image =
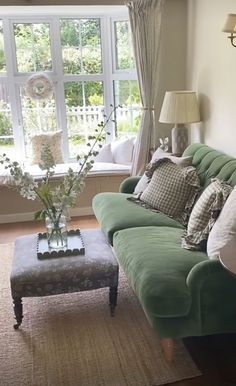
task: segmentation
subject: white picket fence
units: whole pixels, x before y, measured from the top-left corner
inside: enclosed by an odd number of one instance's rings
[[[104,120],[104,106],[89,106],[85,107],[71,107],[67,109],[67,122],[69,127],[73,130],[74,123],[76,124],[76,128],[85,129],[85,130],[90,129],[96,128],[99,123]],[[130,115],[131,109],[128,107],[121,107],[116,110],[116,118],[118,122],[125,121],[130,121]],[[138,115],[138,111],[132,109],[133,119]]]
[[[91,135],[98,126],[98,124],[105,120],[104,113],[104,106],[100,105],[99,106],[73,107],[68,107],[66,110],[67,125],[69,137],[77,136],[78,135],[84,137],[87,142],[88,136]],[[46,107],[42,108],[38,106],[36,108],[24,109],[22,111],[24,119],[24,125],[25,133],[32,135],[42,131],[45,132],[54,130],[57,125],[56,120],[56,113],[54,107]],[[121,107],[116,110],[116,118],[118,125],[118,133],[119,131],[119,125],[125,124],[127,128],[132,128],[136,117],[140,114],[139,106],[125,107]],[[9,108],[0,108],[0,113],[10,114]],[[3,134],[2,138],[7,138],[7,136]]]

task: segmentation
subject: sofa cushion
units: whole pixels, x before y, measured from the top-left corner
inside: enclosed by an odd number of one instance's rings
[[[228,197],[226,202],[224,206],[209,235],[207,243],[207,253],[210,258],[219,257],[219,253],[221,248],[222,248],[229,242],[236,237],[236,186]]]
[[[184,157],[180,157],[172,156],[171,153],[164,152],[161,148],[158,148],[154,153],[150,162],[147,166],[147,171],[153,163],[158,160],[163,158],[167,158],[169,159],[176,164],[182,167],[192,166],[191,165],[192,161],[192,157],[190,156]],[[147,187],[150,180],[146,174],[146,172],[145,172],[140,179],[134,190],[134,194],[138,194],[143,192]]]
[[[169,216],[177,219],[184,224],[186,223],[191,210],[200,187],[198,177],[195,168],[191,167],[182,168],[166,158],[154,162],[148,172],[149,173],[153,173],[148,186],[140,196],[141,200]]]
[[[55,164],[59,164],[64,162],[62,151],[62,131],[58,131],[56,132],[51,132],[43,133],[31,136],[32,165],[33,164],[37,164],[41,163],[41,156],[42,146],[45,145],[49,146],[51,152],[53,156]]]
[[[132,228],[119,231],[114,234],[114,249],[117,257],[121,265],[151,324],[153,324],[157,317],[176,317],[186,315],[189,313],[192,302],[191,295],[186,283],[186,279],[193,266],[200,262],[208,259],[206,254],[202,252],[194,252],[181,249],[181,242],[182,230],[177,228],[164,227],[155,227],[151,226],[147,227]]]
[[[118,230],[134,227],[151,226],[151,225],[175,227],[184,229],[182,225],[177,221],[169,217],[162,213],[156,213],[137,205],[126,199],[132,195],[121,193],[98,193],[93,199],[92,205],[96,217],[103,231],[107,236],[112,245],[113,239],[113,234]]]
[[[194,207],[190,216],[186,234],[183,238],[182,245],[184,248],[196,250],[205,250],[206,246],[206,242],[210,231],[214,224],[228,196],[232,190],[231,186],[225,182],[218,179],[214,179],[208,187],[206,187],[197,201]]]

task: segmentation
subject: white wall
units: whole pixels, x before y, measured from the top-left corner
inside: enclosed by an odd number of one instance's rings
[[[188,44],[187,67],[187,84],[188,88],[196,90],[199,95],[200,108],[202,123],[199,128],[192,129],[192,138],[193,142],[201,141],[232,156],[236,156],[236,98],[235,94],[236,84],[236,49],[231,45],[226,33],[221,32],[223,27],[228,13],[236,13],[236,4],[235,0],[188,0]]]
[[[159,122],[159,117],[162,104],[164,97],[165,91],[186,89],[186,66],[187,44],[187,0],[166,0],[164,6],[162,22],[162,33],[161,56],[161,69],[160,71],[161,75],[159,85],[152,85],[158,87],[158,106],[156,106],[156,144],[159,145],[158,139],[162,136],[170,136],[170,132],[173,126],[165,124]]]

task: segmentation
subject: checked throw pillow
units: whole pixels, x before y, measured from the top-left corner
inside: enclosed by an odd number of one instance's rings
[[[171,159],[164,158],[153,163],[148,173],[149,173],[148,177],[151,179],[147,187],[140,196],[140,200],[155,208],[171,217],[175,218],[183,224],[186,224],[191,210],[196,198],[196,196],[200,188],[200,185],[197,173],[195,168],[191,166],[187,167],[181,167],[170,160]]]
[[[194,207],[190,216],[186,233],[182,239],[182,247],[186,249],[197,250],[205,250],[208,236],[227,199],[233,188],[228,184],[224,181],[217,179],[213,179],[211,183],[204,190],[194,206]]]

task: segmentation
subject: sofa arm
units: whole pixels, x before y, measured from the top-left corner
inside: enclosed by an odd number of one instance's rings
[[[211,278],[215,275],[219,274],[225,276],[226,274],[227,278],[229,275],[222,266],[219,260],[217,259],[210,259],[201,262],[195,265],[190,271],[188,275],[186,280],[187,286],[193,290],[197,290],[200,291],[203,284],[207,281],[211,280]]]
[[[222,265],[218,259],[213,259],[211,260],[206,260],[195,265],[189,273],[186,282],[187,286],[191,293],[193,304],[195,304],[197,311],[201,317],[208,315],[208,321],[211,321],[211,312],[212,314],[212,320],[217,319],[217,314],[219,319],[229,318],[234,313],[236,313],[235,297],[236,291],[236,278],[227,271]]]
[[[142,176],[133,176],[125,179],[121,184],[119,188],[119,192],[122,193],[132,194],[134,192],[135,186],[136,186],[138,182],[141,177]]]

